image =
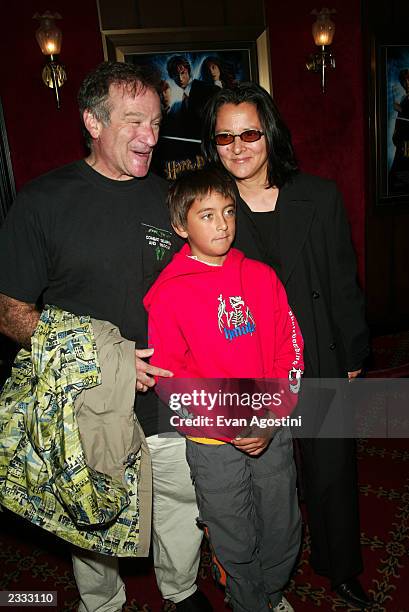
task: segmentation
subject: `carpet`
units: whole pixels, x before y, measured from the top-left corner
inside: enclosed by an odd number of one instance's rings
[[[409,330],[397,333],[378,336],[372,339],[371,346],[372,349],[370,359],[368,360],[366,377],[375,378],[392,378],[409,377]]]
[[[374,612],[409,612],[409,440],[358,440],[358,457],[361,515],[361,538],[365,569],[361,579],[363,585],[375,600]],[[78,595],[71,571],[70,552],[68,545],[38,528],[34,528],[7,511],[1,514],[0,541],[0,590],[49,590],[58,592],[57,612],[74,612],[78,603]],[[309,542],[308,530],[304,524],[303,548],[299,561],[285,593],[297,612],[355,610],[346,605],[330,591],[326,580],[315,575],[308,564]],[[151,559],[137,560],[128,559],[121,562],[121,570],[127,589],[128,598],[125,612],[171,612],[174,606],[169,602],[163,602],[156,586]],[[231,609],[225,606],[223,592],[214,582],[211,576],[211,562],[209,548],[204,544],[202,551],[199,579],[200,586],[212,602],[215,612],[227,612]]]

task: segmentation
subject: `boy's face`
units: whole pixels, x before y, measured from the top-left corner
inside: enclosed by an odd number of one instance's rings
[[[177,68],[178,76],[176,82],[182,89],[186,88],[190,80],[190,74],[188,68],[184,65],[178,65]]]
[[[217,192],[208,194],[204,199],[195,199],[188,212],[186,224],[183,228],[175,227],[175,231],[182,237],[187,239],[191,248],[192,255],[196,256],[199,260],[209,263],[222,265],[235,237],[235,216],[236,212],[235,205],[230,198],[226,198]]]

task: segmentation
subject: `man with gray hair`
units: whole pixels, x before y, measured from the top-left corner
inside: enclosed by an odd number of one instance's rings
[[[147,347],[146,316],[141,302],[144,294],[179,246],[169,222],[165,201],[167,183],[149,172],[153,150],[158,140],[161,117],[158,78],[147,69],[124,63],[104,62],[86,77],[79,91],[79,107],[85,135],[90,151],[87,157],[59,168],[30,182],[19,194],[0,232],[0,258],[7,263],[0,271],[0,331],[30,351],[32,337],[37,327],[43,305],[50,304],[79,316],[86,315],[115,324],[124,338],[135,342],[135,354],[138,377],[137,389],[146,393],[138,394],[137,411],[151,453],[153,477],[153,543],[155,569],[162,596],[176,603],[176,609],[194,612],[212,610],[204,595],[197,590],[196,581],[202,535],[196,524],[197,510],[195,495],[185,457],[185,440],[181,437],[159,437],[157,400],[150,387],[153,383],[149,375],[170,376],[171,372],[150,366],[144,360],[154,351],[138,347]],[[118,558],[77,549],[73,554],[74,573],[81,598],[79,612],[118,612],[125,603],[125,588],[118,571]]]

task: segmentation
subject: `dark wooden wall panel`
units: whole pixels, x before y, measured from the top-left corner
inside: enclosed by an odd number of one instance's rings
[[[252,0],[242,0],[239,2],[236,0],[225,0],[226,12],[226,19],[228,23],[236,24],[242,26],[257,25],[264,22],[265,17],[264,14],[264,2]]]
[[[138,4],[140,21],[140,27],[144,28],[165,27],[176,27],[184,25],[183,5],[181,0],[138,0]]]
[[[99,6],[101,30],[123,30],[141,28],[191,27],[254,26],[264,27],[264,0],[125,0],[96,0]]]
[[[197,0],[193,3],[189,0],[184,0],[184,10],[185,26],[196,26],[211,25],[218,26],[227,25],[226,14],[224,3],[219,0]]]
[[[140,27],[140,24],[138,10],[138,3],[134,0],[98,0],[99,9],[100,15],[101,29],[107,30],[130,29]]]

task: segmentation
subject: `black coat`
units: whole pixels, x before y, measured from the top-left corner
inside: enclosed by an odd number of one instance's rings
[[[357,283],[355,254],[352,246],[349,228],[341,196],[334,182],[301,173],[281,188],[278,201],[281,268],[279,274],[287,292],[289,303],[297,318],[304,338],[308,376],[334,378],[346,375],[346,371],[352,371],[360,368],[369,351],[369,336],[364,314],[364,300]],[[239,196],[238,205],[237,231],[235,246],[244,252],[248,257],[267,262],[268,258],[264,250],[256,227],[244,201]]]
[[[279,275],[285,286],[290,304],[296,315],[304,338],[305,376],[317,378],[336,378],[345,376],[347,372],[359,369],[369,351],[368,342],[369,335],[364,316],[364,301],[356,279],[356,264],[347,220],[341,196],[333,182],[303,174],[298,174],[279,191],[278,211],[281,268]],[[316,572],[329,578],[334,588],[362,571],[357,480],[356,475],[355,441],[351,439],[316,437],[334,396],[333,389],[319,389],[319,393],[307,394],[297,408],[309,419],[303,419],[303,436],[299,438],[301,453],[301,472],[311,540],[311,565]],[[247,205],[239,197],[236,241],[235,245],[249,257],[268,262],[268,250],[264,249]]]

